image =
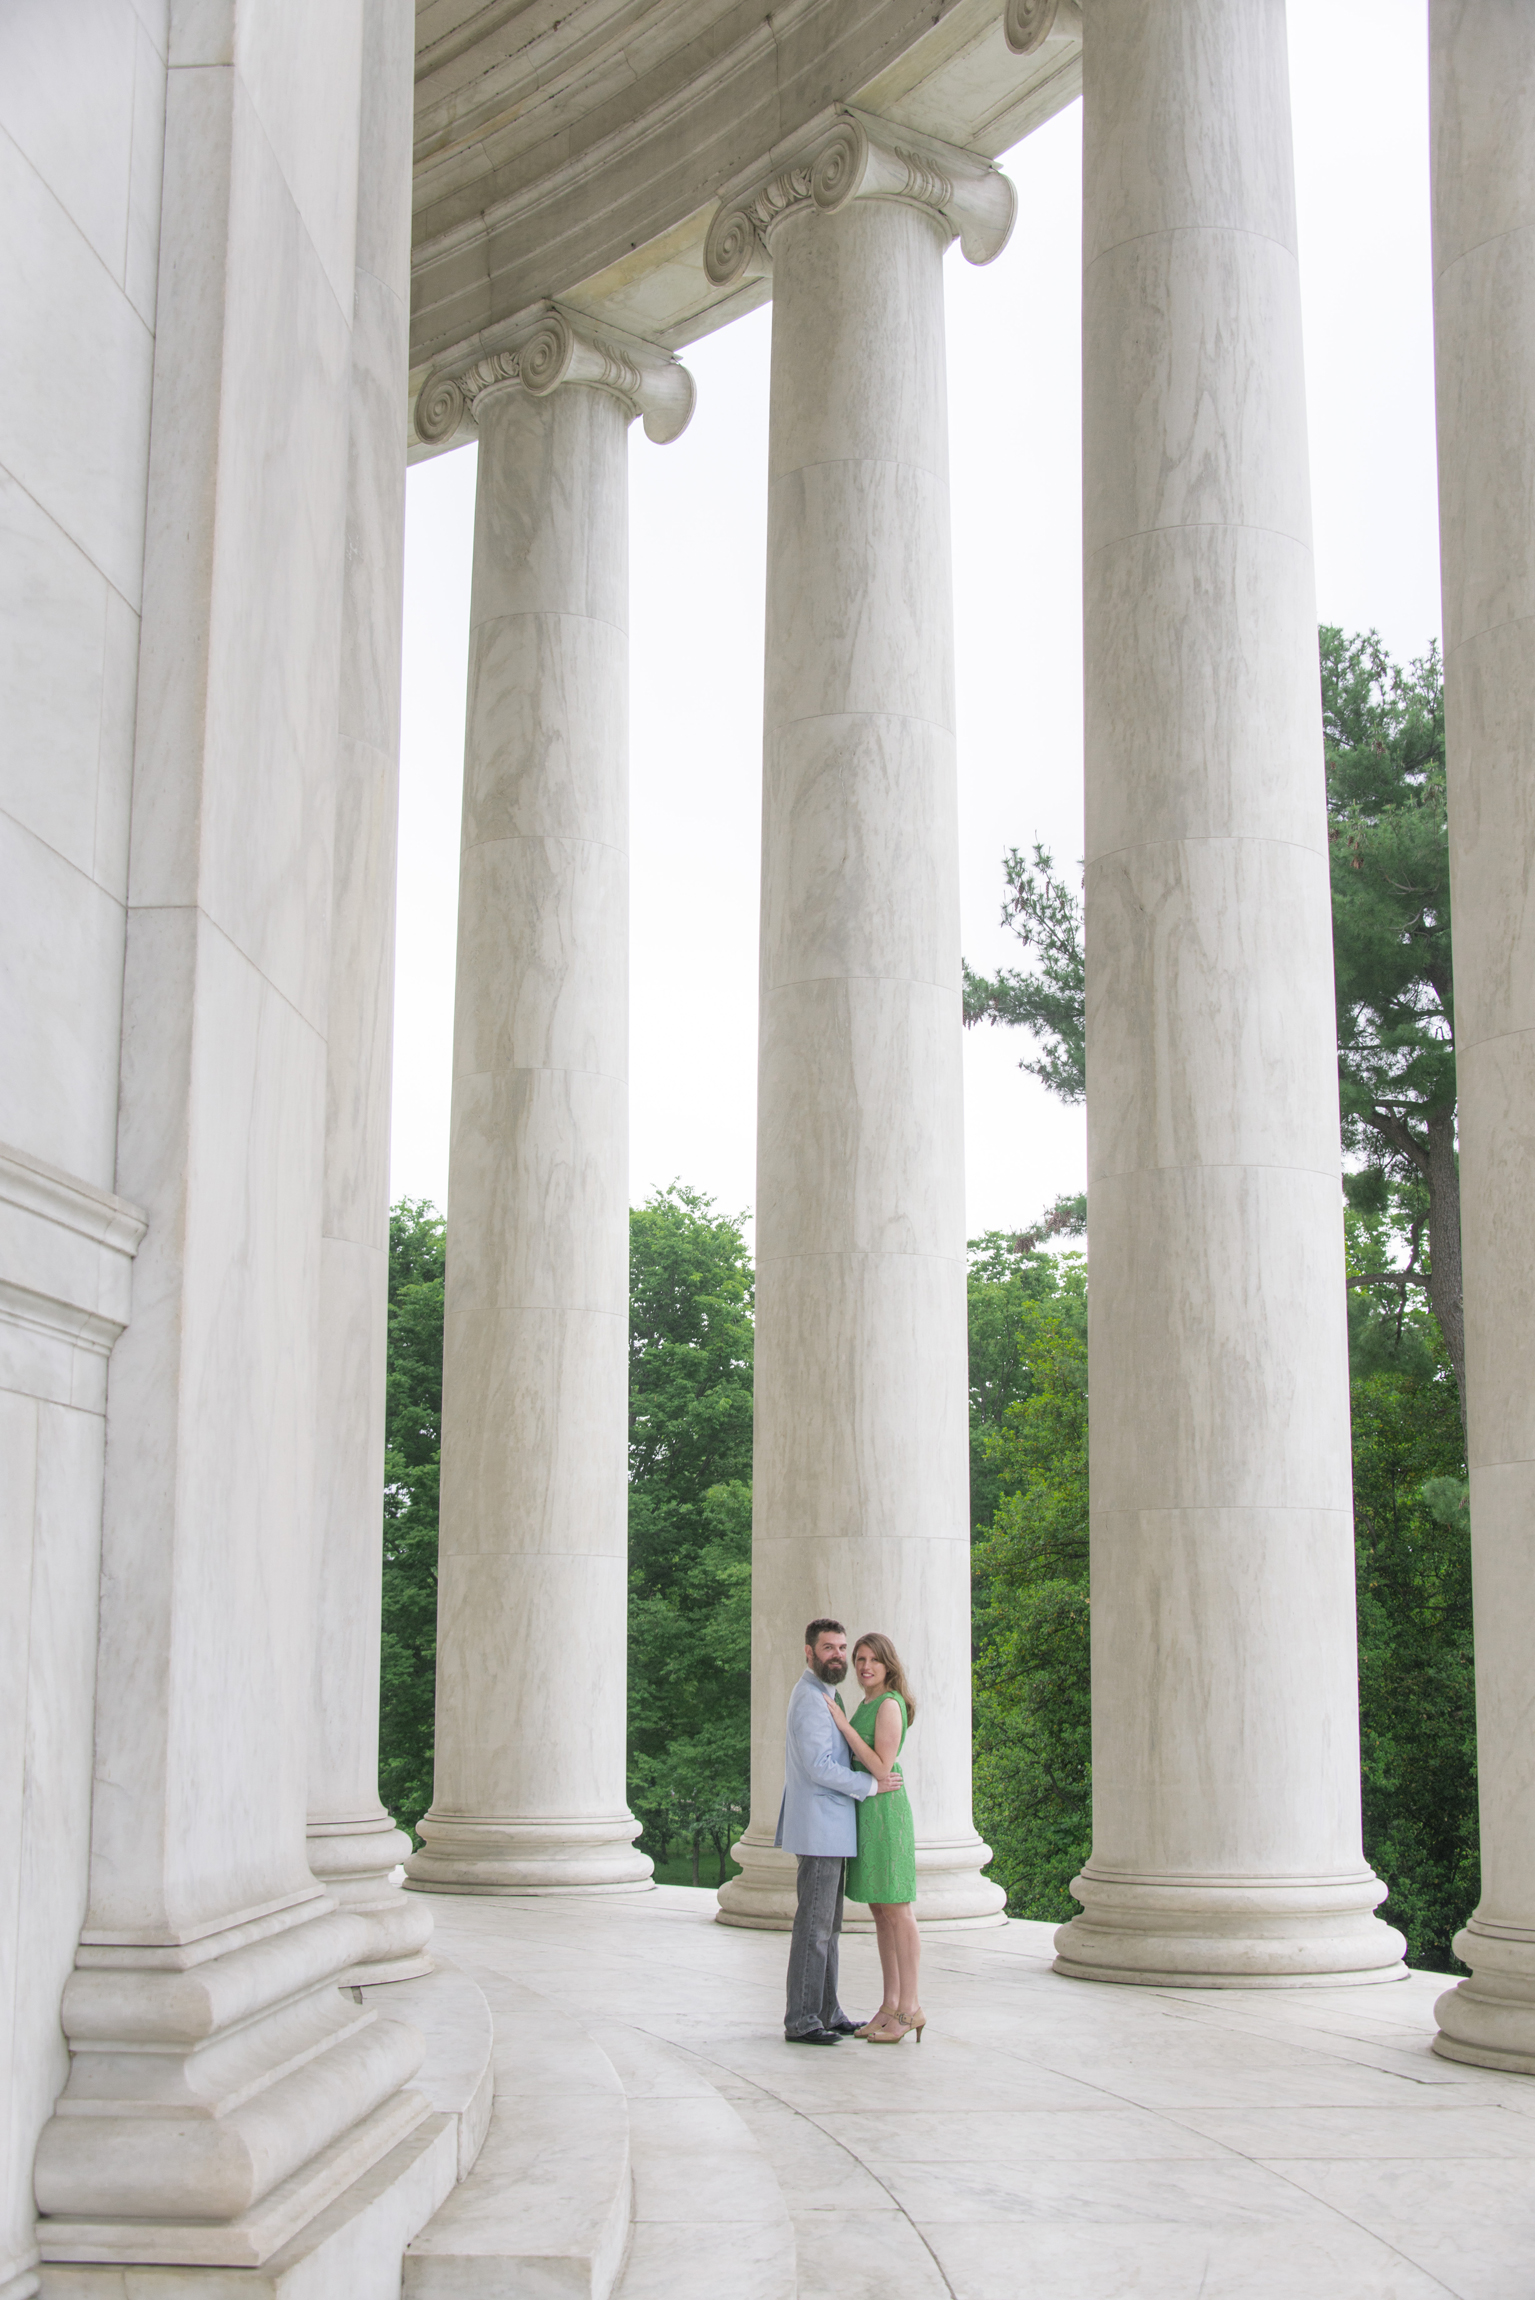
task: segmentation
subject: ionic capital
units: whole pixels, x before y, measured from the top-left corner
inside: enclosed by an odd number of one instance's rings
[[[1033,53],[1052,35],[1079,40],[1082,36],[1081,0],[1005,0],[1003,15],[1004,36],[1009,49],[1020,56]]]
[[[724,196],[709,229],[704,250],[705,273],[721,288],[770,269],[773,232],[787,215],[811,209],[834,215],[858,198],[880,198],[914,204],[939,221],[951,238],[957,235],[966,259],[979,265],[995,258],[1006,244],[1017,213],[1015,186],[988,159],[841,106],[815,134],[786,158],[769,163]]]
[[[598,328],[551,304],[501,346],[468,361],[434,370],[420,389],[416,410],[416,429],[421,440],[438,445],[475,420],[476,405],[486,394],[510,388],[544,398],[565,384],[584,385],[610,392],[633,418],[640,418],[651,441],[668,444],[685,430],[695,405],[696,389],[691,373],[666,350]]]

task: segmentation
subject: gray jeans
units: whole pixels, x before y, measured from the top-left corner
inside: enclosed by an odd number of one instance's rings
[[[838,1950],[843,1911],[844,1858],[801,1855],[797,1861],[797,1909],[792,1932],[787,1981],[785,2036],[799,2037],[843,2019],[838,2002]]]

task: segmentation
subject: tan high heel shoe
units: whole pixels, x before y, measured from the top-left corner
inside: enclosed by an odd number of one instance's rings
[[[878,2045],[895,2045],[903,2042],[908,2031],[908,2025],[902,2021],[898,2013],[877,2016],[876,2021],[870,2023],[864,2033],[864,2041]],[[885,2029],[881,2028],[880,2023],[887,2020],[894,2025]]]
[[[920,2044],[922,2032],[926,2024],[926,2015],[919,2006],[910,2021],[903,2021],[898,2013],[897,2017],[903,2028],[911,2030]]]
[[[896,2008],[882,2006],[873,2017],[853,2031],[854,2037],[868,2041],[872,2030],[882,2022],[898,2018]]]

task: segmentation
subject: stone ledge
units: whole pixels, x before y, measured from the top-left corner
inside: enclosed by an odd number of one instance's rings
[[[796,2236],[779,2179],[748,2123],[703,2073],[697,2059],[632,2026],[594,2032],[625,2087],[631,2110],[633,2209],[630,2245],[612,2300],[677,2300],[680,2294],[733,2294],[733,2300],[794,2300],[798,2288]]]
[[[454,1966],[441,1964],[429,1975],[358,1988],[352,1992],[373,2009],[406,2020],[427,2038],[427,2056],[412,2082],[412,2089],[425,2096],[432,2111],[455,2117],[458,2131],[457,2182],[467,2178],[483,2145],[490,2122],[494,2093],[493,2020],[482,1988]]]
[[[606,2300],[624,2256],[630,2213],[629,2119],[625,2095],[609,2060],[578,2026],[541,1996],[487,1975],[487,1989],[495,2019],[495,2102],[483,2148],[472,2172],[405,2252],[401,2300]]]
[[[132,1263],[148,1224],[141,1210],[9,1145],[0,1147],[0,1384],[58,1403],[100,1412],[104,1399],[105,1359],[129,1317]]]

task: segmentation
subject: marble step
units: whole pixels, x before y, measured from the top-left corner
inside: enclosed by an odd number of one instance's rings
[[[628,2240],[631,2196],[629,2110],[624,2089],[606,2053],[553,2002],[501,1974],[469,1964],[492,2009],[494,2092],[488,2131],[471,2171],[404,2251],[400,2300],[609,2300]]]
[[[623,2082],[629,2107],[633,2210],[628,2252],[611,2300],[769,2300],[797,2300],[794,2227],[775,2173],[751,2131],[692,2056],[631,2027],[594,2026],[592,2033]]]
[[[433,2113],[450,2115],[455,2121],[455,2180],[466,2178],[483,2145],[492,2110],[494,2025],[490,2008],[481,1987],[445,1959],[438,1958],[433,1972],[410,1979],[351,1989],[356,2000],[418,2026],[427,2041],[427,2055],[412,2081],[413,2088],[425,2096]]]

